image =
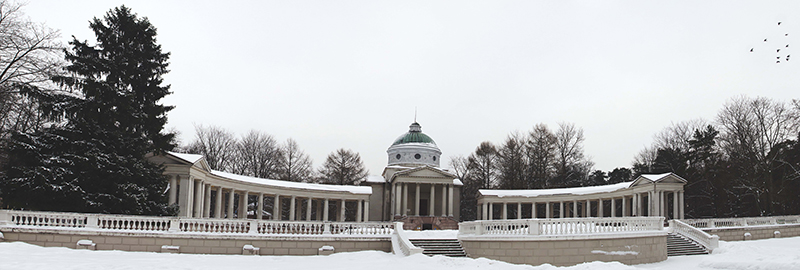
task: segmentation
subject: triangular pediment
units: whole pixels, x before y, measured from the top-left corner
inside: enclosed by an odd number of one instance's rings
[[[675,174],[670,172],[671,173],[655,174],[643,174],[638,177],[631,185],[631,187],[636,186],[652,183],[669,183],[686,184],[688,181],[679,176]]]
[[[396,172],[392,176],[392,181],[398,177],[409,178],[426,178],[449,179],[451,180],[456,178],[456,176],[450,173],[435,167],[427,166],[421,166]]]
[[[159,155],[150,155],[146,158],[150,161],[157,164],[178,166],[183,165],[189,166],[202,171],[210,172],[211,169],[206,160],[204,156],[200,156],[196,158],[187,159],[186,157],[182,157],[181,154],[169,152]],[[191,156],[197,156],[196,154]]]

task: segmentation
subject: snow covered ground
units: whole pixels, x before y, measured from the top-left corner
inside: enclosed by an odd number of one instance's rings
[[[169,254],[134,252],[73,250],[66,248],[46,248],[19,242],[0,243],[0,269],[23,269],[27,270],[50,269],[144,269],[152,270],[167,269],[255,269],[259,268],[280,269],[309,269],[342,270],[365,269],[396,270],[498,269],[505,270],[530,269],[534,270],[557,269],[568,269],[572,270],[585,269],[616,270],[621,269],[736,269],[747,270],[800,269],[800,237],[793,238],[771,239],[742,242],[720,242],[720,247],[714,255],[671,257],[667,260],[659,263],[629,266],[618,263],[593,262],[569,267],[515,265],[487,259],[453,258],[439,256],[429,257],[422,255],[403,257],[383,252],[373,251],[334,254],[329,256],[256,256]]]

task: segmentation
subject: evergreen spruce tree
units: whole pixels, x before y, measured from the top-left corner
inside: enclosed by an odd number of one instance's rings
[[[11,160],[7,168],[7,175],[0,182],[4,203],[11,207],[22,209],[157,215],[171,214],[173,210],[167,205],[165,196],[166,180],[161,167],[147,161],[145,155],[173,149],[173,134],[161,133],[167,120],[166,115],[173,107],[159,104],[159,100],[170,93],[169,86],[162,86],[162,75],[167,73],[169,53],[162,53],[160,45],[156,44],[156,30],[146,18],[140,18],[124,5],[109,11],[103,19],[94,18],[89,24],[98,39],[94,45],[72,38],[70,50],[65,51],[68,75],[52,78],[56,82],[72,91],[72,95],[48,95],[42,92],[39,96],[45,114],[51,117],[55,124],[39,132],[28,134],[20,133],[13,135],[10,148]]]

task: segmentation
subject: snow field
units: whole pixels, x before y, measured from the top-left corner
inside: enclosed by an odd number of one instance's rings
[[[367,251],[347,253],[339,253],[327,256],[258,256],[224,255],[168,254],[139,252],[75,250],[66,248],[41,247],[20,242],[8,242],[0,243],[0,269],[23,269],[28,270],[51,269],[144,269],[152,270],[172,269],[252,269],[268,267],[270,269],[308,269],[343,270],[366,269],[393,270],[408,270],[489,269],[512,270],[520,269],[541,270],[555,269],[580,270],[678,269],[682,270],[703,269],[764,270],[783,269],[800,269],[800,237],[736,242],[720,242],[720,247],[711,255],[669,257],[665,262],[629,266],[616,262],[593,262],[567,267],[556,267],[548,264],[536,266],[518,265],[483,258],[473,259],[469,258],[429,257],[422,255],[403,257],[379,251]]]

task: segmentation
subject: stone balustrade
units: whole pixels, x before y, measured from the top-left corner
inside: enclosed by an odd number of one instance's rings
[[[781,216],[759,217],[724,218],[702,219],[686,219],[681,221],[687,224],[697,228],[735,227],[757,226],[768,225],[796,224],[800,224],[800,216],[794,215],[796,216]]]
[[[482,220],[460,223],[459,235],[484,235],[513,236],[530,235],[534,236],[567,235],[583,235],[605,233],[632,232],[647,231],[658,231],[663,230],[664,217],[620,217],[616,218],[568,218],[546,219],[506,220]]]
[[[717,248],[719,240],[719,236],[715,235],[711,235],[697,228],[687,224],[679,220],[669,220],[669,231],[680,234],[693,240],[698,243],[704,247],[710,252]]]
[[[411,243],[409,239],[405,234],[402,222],[395,222],[394,225],[396,229],[392,235],[393,249],[394,254],[401,254],[405,256],[408,256],[416,254],[422,254],[424,249],[417,247]],[[399,248],[399,250],[396,249]]]
[[[338,222],[304,221],[248,220],[224,219],[203,219],[179,217],[164,217],[121,215],[49,212],[19,211],[15,210],[0,210],[0,226],[24,227],[59,228],[80,228],[104,231],[161,232],[212,234],[249,234],[272,235],[311,235],[386,236],[391,235],[395,226],[389,222]]]

